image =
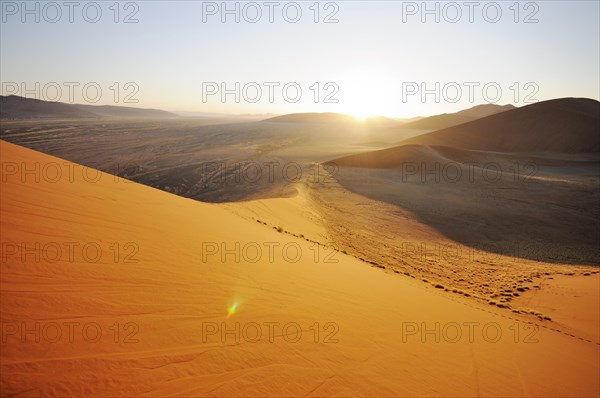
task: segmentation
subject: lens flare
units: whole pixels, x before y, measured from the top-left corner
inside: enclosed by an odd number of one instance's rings
[[[227,318],[228,318],[237,312],[238,303],[237,302],[228,308],[227,313]]]

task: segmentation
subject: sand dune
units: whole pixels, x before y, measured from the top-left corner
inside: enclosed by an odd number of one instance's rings
[[[384,169],[401,167],[402,165],[412,163],[420,164],[440,160],[439,154],[432,148],[422,145],[402,145],[402,146],[357,154],[347,156],[326,162],[327,165],[335,165],[341,167],[378,168]]]
[[[332,166],[377,169],[406,169],[414,166],[417,173],[421,170],[436,170],[436,165],[455,163],[463,165],[471,164],[480,167],[489,164],[506,169],[510,167],[515,168],[517,164],[521,164],[525,168],[526,163],[533,163],[537,166],[558,167],[586,167],[597,168],[600,164],[600,155],[595,153],[553,153],[547,154],[540,152],[527,153],[517,152],[501,152],[463,149],[451,146],[433,145],[406,144],[400,146],[346,156],[323,163]],[[513,170],[518,173],[518,168]]]
[[[483,104],[454,113],[437,115],[427,117],[411,122],[402,125],[399,130],[406,130],[410,129],[415,130],[427,130],[431,131],[449,127],[472,121],[473,120],[514,109],[515,107],[511,105],[506,105],[502,106],[493,104]]]
[[[244,220],[223,206],[199,203],[103,174],[93,183],[78,174],[37,182],[5,170],[1,200],[3,256],[0,284],[3,333],[0,383],[3,395],[40,396],[139,396],[326,396],[595,396],[600,394],[597,378],[600,367],[600,345],[543,327],[536,331],[519,315],[509,316],[493,307],[458,298],[399,275],[368,267],[353,257],[335,252],[336,263],[314,258],[314,244],[255,221]],[[265,255],[257,261],[235,261],[236,254],[203,256],[203,242],[225,242],[230,249],[238,242],[292,244],[303,253],[297,262],[284,261],[279,250],[272,264]],[[76,249],[74,256],[57,258],[42,250],[39,261],[23,261],[8,243],[48,248],[52,242],[59,245],[69,242],[98,244],[108,253],[92,264],[88,254]],[[62,160],[0,141],[3,162],[31,167],[66,163]],[[71,342],[65,335],[55,343],[49,323],[62,325],[66,322],[78,322]],[[82,338],[81,328],[96,323],[89,335],[102,332],[97,342]],[[35,332],[21,336],[20,325],[34,330],[37,321],[43,338],[34,344]],[[130,243],[137,251],[123,250],[116,255],[109,248]],[[270,340],[264,322],[279,322]],[[262,332],[261,339],[251,343],[257,326]],[[223,329],[209,335],[207,325]],[[293,322],[303,330],[298,338]],[[465,323],[475,328],[471,338]],[[227,310],[238,302],[237,312]]]
[[[518,257],[553,263],[584,264],[598,264],[600,231],[598,223],[600,215],[596,209],[599,198],[598,184],[600,160],[599,101],[584,99],[558,99],[511,110],[457,126],[412,138],[395,147],[346,156],[324,163],[330,167],[340,167],[335,177],[346,189],[373,199],[386,202],[412,212],[423,222],[451,239],[480,249],[503,253],[517,246],[529,246],[531,250],[519,251]]]
[[[409,145],[435,146],[465,150],[504,152],[527,152],[529,159],[537,153],[549,152],[558,153],[600,153],[600,103],[596,100],[567,98],[547,101],[503,112],[452,127],[421,135],[402,141],[401,145],[369,153],[361,153],[330,161],[339,165],[355,167],[383,168],[398,167],[405,161],[405,156],[412,159],[408,152],[415,150],[404,147]]]
[[[580,98],[564,98],[541,102],[493,115],[487,117],[406,140],[404,144],[438,145],[480,150],[508,152],[556,152],[563,153],[600,152],[600,103],[596,100]]]
[[[480,118],[503,112],[517,108],[511,104],[504,105],[490,104],[481,104],[455,113],[458,115],[462,115],[467,116],[474,118]]]

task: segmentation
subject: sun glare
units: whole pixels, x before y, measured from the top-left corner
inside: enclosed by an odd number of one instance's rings
[[[362,70],[346,77],[343,81],[344,92],[340,97],[340,112],[352,115],[358,122],[365,122],[370,118],[377,115],[388,115],[394,113],[395,101],[389,90],[390,82],[383,77],[381,73],[376,73],[376,70],[370,71]]]
[[[365,122],[372,116],[365,113],[359,112],[355,113],[353,113],[352,116],[359,122]]]

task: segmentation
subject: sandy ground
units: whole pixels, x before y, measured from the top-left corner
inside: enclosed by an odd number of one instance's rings
[[[540,284],[540,289],[535,290],[528,294],[515,299],[515,304],[536,308],[544,313],[551,314],[553,322],[559,327],[585,337],[594,341],[600,341],[600,299],[600,274],[583,275],[564,275],[546,276]]]
[[[352,255],[321,250],[326,247],[309,241],[329,233],[317,224],[306,231],[277,230],[271,223],[281,222],[286,211],[293,213],[308,196],[292,199],[287,210],[284,200],[241,208],[199,203],[104,174],[94,183],[79,174],[35,182],[31,176],[4,172],[1,199],[2,270],[0,279],[2,332],[0,385],[3,396],[178,396],[595,396],[599,395],[600,345],[545,327],[535,327],[530,318],[438,289],[409,277],[367,266]],[[20,170],[64,161],[0,141],[2,161],[17,164]],[[310,218],[297,216],[284,227],[288,229],[310,222]],[[571,278],[572,287],[596,280]],[[274,247],[257,256],[257,247]],[[261,222],[249,219],[261,211]]]

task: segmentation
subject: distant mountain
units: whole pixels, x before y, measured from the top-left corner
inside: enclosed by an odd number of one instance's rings
[[[80,105],[76,104],[75,107],[81,110],[96,114],[101,117],[112,118],[162,118],[177,117],[177,115],[166,111],[155,109],[149,109],[130,107],[103,105],[99,106],[93,105]]]
[[[161,118],[178,117],[175,114],[160,110],[118,106],[102,105],[92,105],[70,104],[59,102],[52,102],[27,98],[12,95],[10,96],[0,96],[0,119],[83,119],[106,118]]]
[[[65,119],[74,119],[97,118],[98,115],[76,107],[72,105],[59,102],[48,102],[11,95],[12,96],[0,96],[0,118],[5,119],[35,119],[42,118]]]
[[[353,116],[339,113],[329,113],[299,113],[283,115],[266,119],[262,121],[264,122],[295,123],[331,124],[342,124],[363,125],[368,126],[371,128],[386,128],[404,123],[403,120],[388,118],[389,117],[379,116],[370,117],[361,122]]]
[[[209,112],[187,111],[173,111],[176,115],[189,118],[207,118],[218,119],[216,118],[225,119],[232,119],[255,120],[265,120],[263,119],[279,116],[279,115],[270,113],[258,114],[241,114],[223,113]]]
[[[461,124],[480,118],[514,109],[516,108],[512,105],[506,105],[484,104],[454,113],[447,114],[443,114],[422,118],[413,122],[409,122],[404,124],[399,128],[403,130],[437,130]]]

